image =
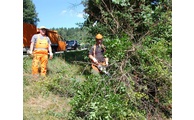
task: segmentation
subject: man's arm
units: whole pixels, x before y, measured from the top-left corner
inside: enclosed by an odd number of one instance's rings
[[[50,43],[48,48],[49,54],[52,53],[52,48]]]
[[[94,63],[98,63],[97,59],[93,56],[94,52],[93,54],[94,47],[92,47],[89,52],[89,57]]]
[[[34,42],[31,42],[30,47],[29,54],[32,54],[34,46]]]
[[[50,43],[49,45],[49,55],[50,55],[49,59],[52,59],[53,57],[52,49]]]
[[[51,41],[50,41],[49,37],[47,37],[49,45],[48,47],[49,55],[50,55],[49,59],[52,59],[53,57],[52,49],[51,45]]]
[[[31,39],[30,50],[29,49],[29,54],[32,54],[34,47],[34,46],[36,39],[34,34]]]
[[[89,57],[94,63],[98,63],[97,59],[91,55],[89,55]]]

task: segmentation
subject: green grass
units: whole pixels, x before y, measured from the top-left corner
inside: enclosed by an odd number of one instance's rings
[[[49,60],[47,77],[45,78],[40,77],[36,79],[32,77],[31,72],[31,70],[32,58],[28,57],[23,59],[23,116],[24,120],[64,120],[68,119],[68,112],[70,111],[71,107],[69,103],[74,93],[73,86],[74,86],[73,81],[82,82],[86,80],[86,75],[91,73],[90,72],[90,67],[87,63],[87,61],[84,61],[84,55],[81,54],[86,51],[80,51],[78,52],[67,52],[63,54],[56,55],[55,54],[53,59]]]

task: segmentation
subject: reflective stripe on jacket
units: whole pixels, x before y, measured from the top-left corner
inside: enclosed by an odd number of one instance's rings
[[[35,50],[48,50],[48,45],[49,47],[48,43],[48,41],[45,36],[43,39],[40,39],[40,38],[39,34],[38,37],[36,41],[35,48]]]

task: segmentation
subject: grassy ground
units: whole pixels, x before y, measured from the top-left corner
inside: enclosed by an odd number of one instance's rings
[[[31,76],[31,68],[32,58],[26,57],[28,58],[24,58],[23,63],[23,116],[24,120],[63,120],[67,119],[67,114],[71,108],[72,107],[68,104],[71,99],[73,95],[74,91],[72,88],[74,84],[73,84],[72,80],[73,81],[81,82],[85,80],[85,76],[90,73],[90,66],[85,60],[84,62],[84,58],[86,55],[86,51],[81,51],[83,52],[66,52],[62,54],[57,55],[56,54],[52,60],[49,60],[48,67],[48,73],[46,78],[42,78],[40,77],[36,79]]]

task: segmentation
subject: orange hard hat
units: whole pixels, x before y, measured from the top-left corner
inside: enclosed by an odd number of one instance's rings
[[[100,34],[97,34],[95,38],[98,39],[102,39],[104,37]]]

